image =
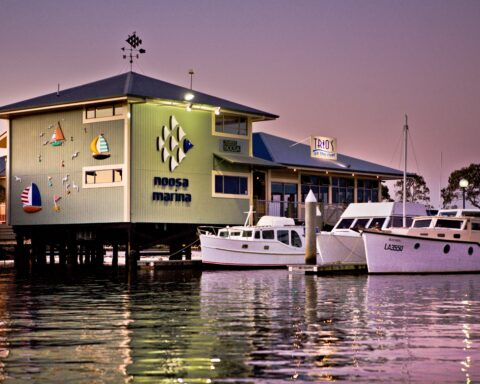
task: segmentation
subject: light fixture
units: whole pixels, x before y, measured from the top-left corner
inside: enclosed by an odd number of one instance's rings
[[[192,92],[187,92],[184,96],[184,100],[189,101],[193,100],[195,96]]]
[[[220,109],[222,108],[218,107],[215,107],[214,110],[215,115],[220,115]]]
[[[463,209],[465,209],[465,196],[466,188],[468,187],[469,183],[467,179],[462,178],[459,182],[459,185],[462,190],[463,200]]]

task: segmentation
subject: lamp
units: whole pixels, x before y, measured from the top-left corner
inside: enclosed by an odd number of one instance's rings
[[[184,96],[184,100],[189,101],[193,100],[194,98],[194,94],[191,92],[187,92]]]
[[[463,209],[465,209],[465,196],[466,188],[468,187],[469,183],[467,179],[462,178],[459,182],[459,185],[462,190],[463,200]]]

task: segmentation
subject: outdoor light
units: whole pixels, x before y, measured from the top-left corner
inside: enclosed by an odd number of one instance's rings
[[[220,110],[221,108],[220,107],[216,107],[214,110],[215,115],[220,115]]]
[[[187,92],[184,96],[184,100],[189,101],[193,100],[195,96],[194,95],[192,92]]]
[[[459,185],[462,190],[463,200],[463,209],[465,209],[465,196],[466,188],[468,187],[469,183],[467,179],[462,178],[459,182]]]

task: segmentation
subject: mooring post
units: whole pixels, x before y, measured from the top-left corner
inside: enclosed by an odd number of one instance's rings
[[[115,242],[113,245],[112,250],[112,267],[116,268],[117,266],[118,268],[118,252],[119,246],[118,248],[118,243]]]
[[[49,247],[49,260],[50,265],[54,265],[55,263],[55,248],[54,244],[50,244]]]
[[[309,265],[316,265],[316,211],[317,201],[311,189],[305,200],[305,230],[306,234],[305,239],[306,242],[305,247],[305,263]]]

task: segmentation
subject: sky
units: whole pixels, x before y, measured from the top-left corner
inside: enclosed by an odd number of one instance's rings
[[[423,175],[431,192],[432,203],[438,207],[440,188],[445,187],[451,171],[479,162],[480,126],[480,1],[476,0],[204,0],[149,1],[97,0],[69,1],[39,0],[0,0],[0,106],[57,91],[57,84],[64,89],[120,74],[130,70],[128,61],[122,59],[121,47],[126,46],[125,39],[136,30],[147,52],[133,65],[136,72],[186,87],[190,84],[189,70],[194,68],[193,89],[279,115],[276,121],[256,123],[253,128],[300,142],[311,135],[336,137],[340,153],[398,169],[403,169],[401,144],[403,124],[407,113],[410,133],[408,171]]]

